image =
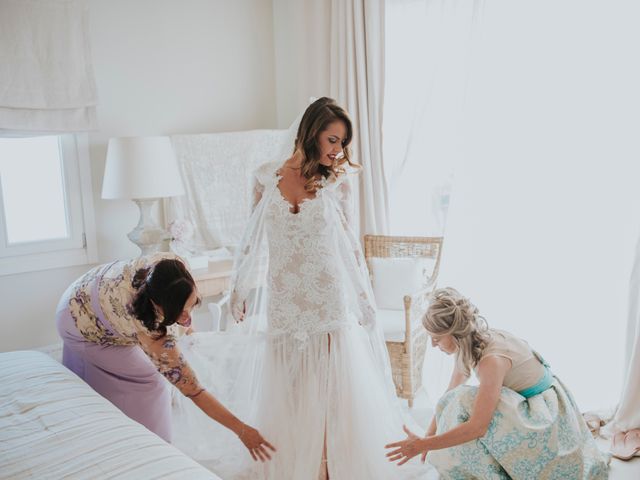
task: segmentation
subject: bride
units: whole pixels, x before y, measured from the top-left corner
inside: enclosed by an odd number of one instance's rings
[[[256,173],[254,209],[237,254],[229,309],[238,326],[223,334],[198,334],[190,349],[191,361],[205,370],[215,392],[257,427],[277,448],[270,461],[249,463],[247,454],[231,454],[233,440],[212,433],[196,440],[193,430],[185,431],[183,446],[201,461],[225,478],[369,480],[411,478],[424,473],[426,467],[416,465],[414,470],[401,470],[385,461],[384,445],[402,433],[403,419],[391,379],[389,361],[380,328],[376,325],[374,300],[362,252],[352,230],[350,175],[361,167],[351,161],[348,147],[354,133],[347,113],[330,98],[319,98],[307,108],[298,126],[293,155],[284,162],[264,164]],[[191,428],[202,431],[194,421]]]

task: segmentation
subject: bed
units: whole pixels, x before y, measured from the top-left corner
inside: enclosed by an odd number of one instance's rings
[[[142,426],[130,419],[66,368],[42,352],[30,351],[0,352],[0,478],[5,479],[134,479],[175,479],[210,480],[218,477]]]

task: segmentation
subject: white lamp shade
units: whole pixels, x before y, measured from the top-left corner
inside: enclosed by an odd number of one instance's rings
[[[169,137],[129,137],[113,138],[109,140],[102,190],[102,199],[141,199],[166,197],[184,195],[184,190],[177,160]]]

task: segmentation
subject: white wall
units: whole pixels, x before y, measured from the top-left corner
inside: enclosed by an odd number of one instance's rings
[[[138,218],[137,208],[129,201],[103,201],[99,198],[108,138],[116,136],[214,132],[259,128],[274,128],[275,121],[274,68],[272,13],[270,0],[215,1],[195,0],[176,2],[169,0],[105,1],[93,0],[91,4],[92,47],[100,101],[98,113],[102,129],[90,138],[100,261],[137,255],[137,249],[125,236],[134,227]]]
[[[90,0],[92,54],[99,93],[99,113],[100,131],[90,134],[90,153],[100,262],[136,256],[139,250],[125,236],[137,223],[138,213],[134,203],[127,201],[102,201],[100,195],[107,141],[110,137],[123,136],[213,132],[276,127],[276,114],[272,1],[268,0],[185,0],[178,2],[167,0]],[[55,308],[59,297],[68,284],[90,267],[76,267],[0,277],[0,300],[2,304],[0,351],[35,347],[59,341],[54,326]]]
[[[273,17],[275,60],[275,69],[278,128],[287,128],[306,107],[310,97],[329,96],[330,80],[330,17],[331,13],[330,4],[327,0],[307,0],[303,2],[296,0],[273,0]]]

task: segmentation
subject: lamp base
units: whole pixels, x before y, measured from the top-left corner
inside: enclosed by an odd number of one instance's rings
[[[154,219],[152,214],[152,210],[159,198],[154,198],[150,199],[133,199],[139,209],[140,213],[140,218],[136,227],[126,236],[141,249],[141,256],[148,255],[161,251],[164,242],[170,238],[168,232],[159,226]]]

